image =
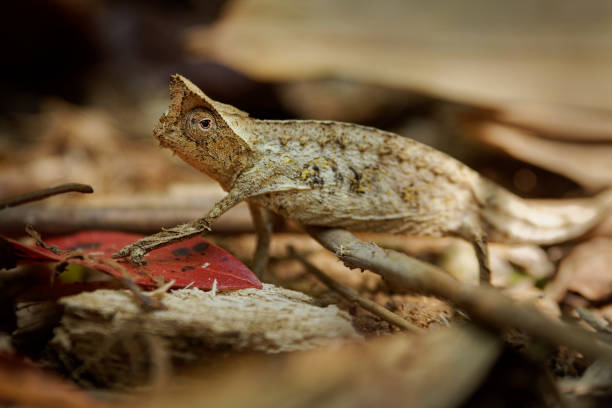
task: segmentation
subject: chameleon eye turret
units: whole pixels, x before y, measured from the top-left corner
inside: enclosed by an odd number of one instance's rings
[[[197,144],[207,138],[215,136],[217,131],[217,125],[215,117],[211,111],[203,108],[195,108],[186,115],[183,132],[187,136]]]

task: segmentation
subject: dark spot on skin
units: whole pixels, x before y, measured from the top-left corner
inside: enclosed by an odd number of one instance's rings
[[[343,179],[343,175],[339,172],[337,167],[334,166],[333,168],[332,166],[332,170],[334,174],[334,177],[336,181],[338,184],[342,183]]]
[[[172,251],[172,254],[176,256],[189,256],[190,254],[190,250],[188,249],[190,248],[182,247]]]
[[[312,168],[315,172],[319,172],[320,170],[318,166],[316,165],[315,164]]]
[[[310,178],[310,183],[309,183],[311,187],[320,186],[322,186],[324,183],[324,179],[317,175]]]
[[[192,250],[199,253],[203,254],[206,252],[210,245],[208,243],[204,242],[200,242],[192,247]]]
[[[192,266],[187,265],[189,266],[183,266],[181,269],[182,272],[185,272],[190,270],[194,270],[196,268]]]
[[[361,174],[357,172],[354,168],[350,167],[348,168],[353,172],[354,176],[354,179],[350,181],[350,187],[349,185],[350,191],[351,191],[358,194],[364,194],[364,191],[361,191],[360,186]]]
[[[96,249],[100,247],[100,243],[98,242],[92,242],[90,243],[85,243],[75,246],[68,249],[74,251],[77,250],[81,250]]]

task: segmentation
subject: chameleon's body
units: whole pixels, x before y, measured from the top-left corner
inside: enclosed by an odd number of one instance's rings
[[[474,242],[483,238],[508,242],[554,243],[581,235],[598,222],[605,207],[612,205],[612,192],[606,192],[592,199],[558,202],[536,202],[521,199],[489,181],[458,161],[430,147],[392,133],[348,123],[317,121],[274,121],[254,119],[236,108],[213,101],[187,79],[176,74],[171,81],[171,106],[153,131],[162,146],[169,148],[192,166],[216,179],[229,194],[202,219],[146,238],[122,251],[121,255],[131,254],[137,262],[150,249],[197,234],[209,228],[211,222],[232,206],[243,200],[306,225],[344,228],[355,231],[372,231],[435,236],[456,235]]]

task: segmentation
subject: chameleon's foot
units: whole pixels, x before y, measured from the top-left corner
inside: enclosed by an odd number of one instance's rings
[[[113,258],[119,258],[128,257],[133,264],[138,265],[142,265],[146,264],[145,256],[148,251],[143,247],[136,243],[127,246],[122,249],[118,252],[112,255]]]

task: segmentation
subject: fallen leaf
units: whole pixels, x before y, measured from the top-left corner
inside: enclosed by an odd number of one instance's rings
[[[479,140],[503,150],[513,157],[565,176],[577,182],[587,189],[594,190],[604,188],[612,184],[612,144],[583,144],[551,140],[538,137],[523,130],[490,122],[483,122],[469,126],[469,132],[475,135]]]
[[[110,405],[95,399],[88,394],[60,378],[53,376],[39,368],[17,359],[5,356],[0,356],[0,403],[4,406],[21,406],[53,408],[66,407],[64,408],[109,407]]]
[[[553,104],[529,102],[521,102],[519,103],[508,103],[499,106],[493,116],[495,121],[530,130],[535,133],[549,136],[555,139],[582,142],[612,142],[612,114],[609,110],[585,109],[563,104]]]
[[[34,246],[30,246],[9,238],[3,238],[11,247],[17,264],[26,264],[50,262],[58,262],[62,257],[46,249]]]
[[[136,283],[145,287],[155,287],[155,283],[151,278],[161,277],[165,281],[175,280],[173,287],[178,288],[190,285],[202,289],[211,289],[215,281],[218,289],[262,288],[261,283],[249,269],[237,259],[222,249],[199,237],[166,246],[151,252],[147,257],[147,264],[140,267],[135,266],[125,260],[117,260],[130,274],[130,278]],[[92,256],[85,259],[70,258],[69,263],[80,264],[100,271],[118,278],[122,277],[121,272],[110,264],[96,261],[96,259],[109,260],[113,254],[125,246],[138,240],[142,235],[105,231],[85,231],[70,235],[46,239],[47,245],[53,245],[63,250],[79,251]],[[15,249],[19,263],[48,262],[57,262],[65,258],[46,249],[28,246],[9,239]]]
[[[608,80],[612,65],[609,40],[612,35],[611,3],[602,0],[590,2],[588,7],[578,7],[570,0],[558,2],[536,2],[525,0],[510,2],[493,2],[482,0],[427,2],[396,0],[380,3],[363,0],[312,0],[307,2],[280,0],[241,0],[229,2],[221,18],[213,25],[195,27],[187,35],[187,46],[193,53],[214,59],[261,80],[286,81],[335,76],[389,87],[415,90],[466,103],[489,106],[499,102],[532,101],[606,110],[612,109],[612,82]],[[540,18],[544,11],[547,19]]]
[[[547,290],[547,295],[556,300],[561,300],[567,291],[573,291],[592,301],[600,301],[610,297],[612,293],[612,238],[598,237],[577,246],[560,264],[558,275],[554,281]]]

